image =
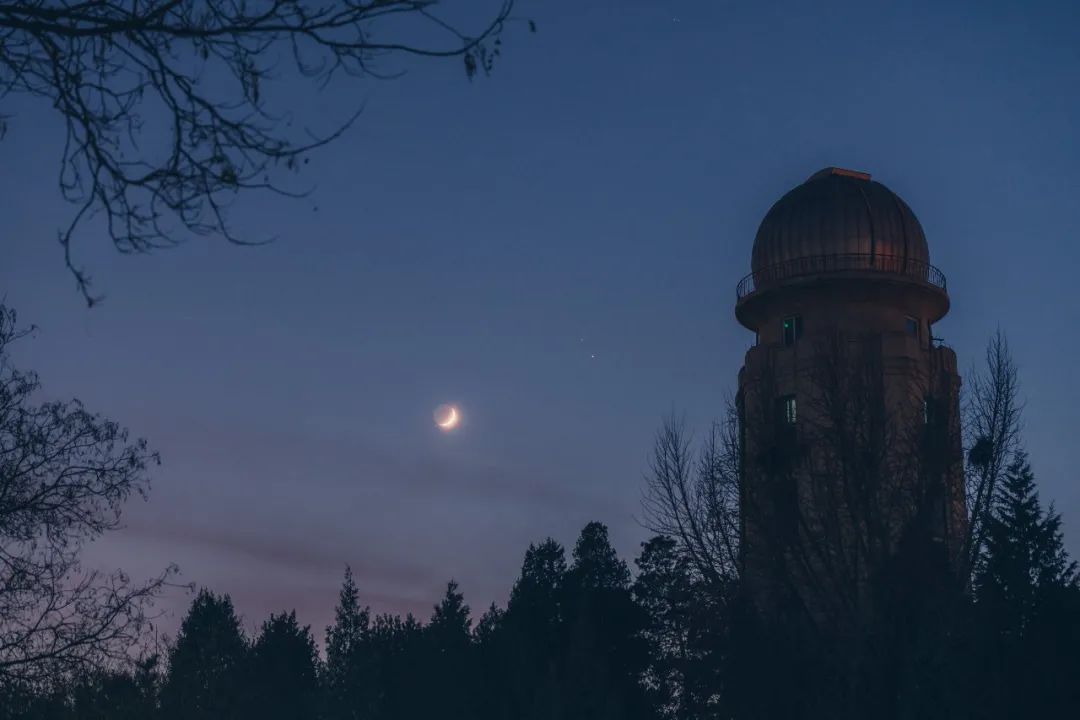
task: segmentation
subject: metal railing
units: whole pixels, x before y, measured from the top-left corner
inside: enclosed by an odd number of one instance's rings
[[[759,290],[767,288],[785,280],[815,275],[849,272],[876,272],[897,275],[918,280],[946,291],[946,279],[941,270],[928,263],[901,256],[874,254],[834,254],[800,257],[775,264],[748,274],[737,285],[737,299],[741,299]]]

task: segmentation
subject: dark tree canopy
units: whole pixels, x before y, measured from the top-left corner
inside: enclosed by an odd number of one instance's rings
[[[306,153],[335,139],[357,119],[354,114],[323,130],[306,128],[309,120],[281,110],[270,99],[272,82],[292,73],[320,89],[343,77],[391,77],[400,70],[389,62],[398,57],[460,58],[469,77],[490,70],[500,51],[500,33],[511,16],[513,0],[492,6],[492,15],[478,27],[462,30],[447,16],[438,0],[142,0],[136,1],[26,0],[0,3],[0,93],[9,98],[25,96],[46,101],[64,120],[59,182],[63,197],[75,207],[71,220],[58,232],[67,264],[87,301],[93,303],[88,276],[75,259],[72,246],[78,230],[93,216],[100,216],[116,249],[127,254],[177,244],[185,234],[220,235],[238,244],[253,241],[230,227],[227,210],[237,192],[260,189],[289,194],[275,178],[277,169],[296,169]]]
[[[248,712],[263,720],[285,720],[317,716],[320,706],[318,671],[319,659],[309,627],[299,625],[294,611],[272,616],[263,623],[261,633],[252,646],[250,663],[247,672],[249,676]]]
[[[230,599],[227,595],[220,596],[203,589],[195,599],[181,626],[175,642],[169,654],[169,674],[160,694],[164,717],[179,720],[207,720],[237,716],[243,703],[248,645]]]
[[[976,617],[981,627],[978,662],[982,674],[990,679],[978,705],[985,709],[1004,712],[1011,716],[1050,717],[1063,706],[1080,703],[1080,694],[1074,681],[1080,671],[1080,590],[1076,563],[1069,559],[1064,549],[1060,516],[1052,508],[1044,509],[1039,500],[1034,474],[1022,449],[1004,470],[987,517],[985,543],[975,577]]]

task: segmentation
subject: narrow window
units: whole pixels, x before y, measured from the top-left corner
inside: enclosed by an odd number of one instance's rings
[[[783,340],[785,346],[792,346],[802,336],[802,320],[800,315],[795,315],[783,319]]]
[[[917,318],[911,317],[905,317],[905,328],[908,335],[918,338],[920,334],[920,322]]]
[[[779,403],[780,417],[784,425],[791,426],[795,425],[797,418],[797,412],[796,397],[793,395],[788,395],[780,398]]]

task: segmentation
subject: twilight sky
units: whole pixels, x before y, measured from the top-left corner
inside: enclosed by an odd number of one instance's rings
[[[413,611],[426,618],[448,578],[458,578],[474,611],[506,598],[528,543],[550,535],[569,545],[588,520],[606,521],[619,551],[629,560],[646,534],[637,521],[645,458],[661,417],[675,410],[700,427],[720,412],[752,336],[733,319],[735,284],[746,273],[757,223],[779,196],[827,164],[866,170],[907,200],[927,231],[932,261],[947,274],[953,310],[936,328],[970,368],[999,324],[1010,337],[1027,401],[1025,438],[1043,495],[1065,515],[1068,549],[1080,556],[1079,389],[1074,365],[1080,354],[1080,147],[1074,134],[1080,125],[1080,5],[1074,2],[806,2],[727,0],[521,0],[520,12],[537,20],[538,34],[510,29],[504,57],[491,78],[468,83],[459,63],[414,65],[396,82],[365,81],[315,98],[286,82],[275,91],[315,122],[367,107],[357,126],[334,146],[313,156],[302,178],[315,188],[309,201],[251,197],[236,209],[236,226],[251,237],[279,236],[269,247],[240,248],[206,238],[152,256],[119,257],[96,226],[84,229],[80,251],[106,302],[88,311],[63,266],[55,230],[72,213],[55,188],[62,129],[46,107],[5,102],[11,125],[0,149],[3,230],[0,295],[40,332],[18,349],[18,361],[41,374],[49,396],[78,398],[147,438],[164,455],[148,502],[130,504],[126,529],[96,544],[92,557],[140,577],[177,561],[184,579],[231,594],[250,629],[271,612],[293,607],[319,634],[330,619],[345,563],[352,564],[364,597],[376,610]],[[430,415],[443,402],[459,403],[468,421],[457,433],[439,434]],[[178,591],[163,604],[178,616],[190,600]]]

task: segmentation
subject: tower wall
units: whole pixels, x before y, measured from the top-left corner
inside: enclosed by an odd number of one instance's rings
[[[748,350],[739,377],[739,405],[742,430],[741,517],[742,586],[755,606],[773,614],[793,603],[819,620],[872,611],[872,585],[911,549],[940,558],[957,571],[963,562],[966,522],[959,414],[959,379],[954,351],[933,340],[933,324],[946,314],[949,304],[942,276],[927,263],[925,240],[911,210],[896,198],[904,222],[894,224],[905,236],[881,237],[869,239],[896,252],[914,246],[919,256],[882,263],[877,256],[828,255],[828,238],[818,230],[814,242],[826,253],[794,265],[787,256],[779,266],[757,267],[765,254],[755,246],[755,288],[741,293],[735,313],[742,324],[756,332],[756,344]],[[769,253],[784,255],[786,241],[800,252],[807,246],[802,226],[784,229],[787,218],[835,216],[841,220],[819,223],[838,232],[873,232],[882,212],[861,206],[868,177],[817,174],[805,186],[814,189],[801,198],[797,187],[773,208],[763,225]],[[806,198],[836,206],[815,208]],[[905,234],[917,230],[922,242],[914,242]],[[837,244],[847,247],[852,242],[841,237]]]

